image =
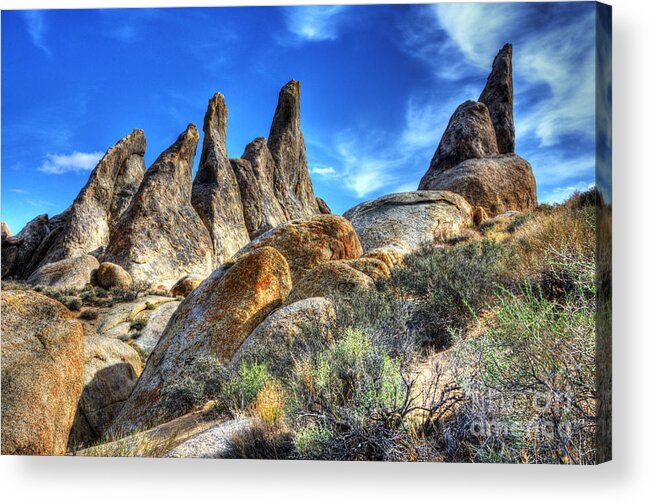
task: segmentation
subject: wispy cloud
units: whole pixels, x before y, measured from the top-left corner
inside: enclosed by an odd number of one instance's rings
[[[349,6],[292,6],[284,8],[285,20],[288,29],[294,42],[335,40],[338,37],[340,29],[345,19],[344,13],[348,10]]]
[[[63,174],[72,172],[77,173],[91,171],[103,156],[103,152],[97,152],[87,153],[74,151],[72,154],[48,154],[46,159],[38,169],[40,171],[47,174]]]
[[[39,208],[54,207],[55,205],[51,202],[46,200],[40,199],[36,199],[26,198],[24,201],[30,206],[35,208]]]
[[[34,45],[46,53],[46,55],[50,56],[50,51],[45,42],[44,38],[47,27],[45,19],[45,15],[43,12],[35,10],[28,11],[24,11],[23,15],[28,33]]]
[[[329,177],[337,175],[337,171],[333,167],[329,166],[319,167],[320,166],[317,166],[310,168],[310,173],[321,176],[322,177]]]
[[[22,189],[16,188],[12,188],[8,190],[10,192],[18,194],[28,194],[28,192]]]

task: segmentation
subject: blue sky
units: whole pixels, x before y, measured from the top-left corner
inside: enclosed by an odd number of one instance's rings
[[[302,123],[315,190],[338,214],[365,200],[395,191],[415,190],[427,167],[450,116],[460,102],[479,97],[496,51],[507,41],[514,45],[516,152],[533,163],[540,201],[560,201],[577,189],[586,189],[595,182],[595,8],[593,3],[419,4],[415,5],[29,11],[2,11],[2,217],[15,233],[37,213],[57,214],[71,203],[104,151],[135,127],[144,129],[148,144],[146,160],[148,167],[191,121],[201,127],[207,101],[217,91],[224,93],[229,110],[228,153],[237,158],[254,137],[267,136],[280,87],[292,78],[302,81]]]

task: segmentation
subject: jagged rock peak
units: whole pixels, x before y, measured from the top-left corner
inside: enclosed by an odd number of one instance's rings
[[[485,104],[488,108],[495,131],[499,150],[502,154],[515,152],[515,132],[513,110],[514,98],[512,72],[512,45],[507,43],[498,53],[493,62],[491,73],[488,78],[484,89],[479,97],[479,101]]]
[[[213,249],[209,233],[191,203],[192,179],[192,169],[199,137],[196,125],[190,124],[173,145],[163,152],[148,170],[130,206],[112,229],[110,239],[102,262],[112,262],[124,268],[132,277],[134,282],[141,282],[150,285],[160,283],[170,288],[180,277],[190,274],[208,275],[213,267]]]
[[[290,214],[290,218],[300,218],[319,213],[318,206],[315,199],[311,180],[308,170],[304,138],[300,128],[300,82],[292,80],[285,85],[280,91],[277,106],[271,126],[268,142],[268,147],[274,159],[278,171],[286,178],[288,187],[276,195],[286,211]]]
[[[442,137],[439,145],[432,159],[428,170],[421,180],[419,190],[430,189],[429,184],[434,177],[468,159],[479,158],[499,154],[496,137],[487,106],[482,103],[469,100],[460,105],[454,112]]]
[[[212,241],[216,268],[250,241],[244,217],[238,182],[228,157],[226,143],[228,112],[223,94],[217,93],[209,100],[203,126],[204,138],[200,162],[192,190],[192,204],[209,232]]]
[[[228,156],[226,146],[228,111],[224,97],[221,93],[215,93],[208,103],[208,107],[204,117],[203,129],[204,135],[199,171],[197,173],[197,180],[200,182],[216,180],[216,169],[219,168],[218,163],[222,162],[228,163]]]
[[[102,249],[108,242],[110,228],[129,205],[142,180],[145,171],[144,158],[146,147],[146,139],[142,130],[134,129],[131,133],[120,140],[108,150],[91,173],[87,182],[70,207],[63,213],[50,219],[50,234],[46,238],[24,272],[26,276],[40,266],[78,255],[83,255]]]

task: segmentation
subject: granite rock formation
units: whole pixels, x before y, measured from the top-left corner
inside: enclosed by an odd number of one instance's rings
[[[60,303],[36,292],[24,290],[20,291],[3,290],[1,295],[2,323],[2,454],[43,455],[63,455],[82,390],[84,366],[84,332],[81,324],[68,309]]]
[[[145,172],[144,155],[146,147],[146,138],[141,130],[136,129],[109,149],[92,172],[86,185],[81,191],[73,203],[58,219],[54,218],[50,225],[50,233],[45,242],[45,250],[41,250],[37,262],[32,264],[32,271],[39,266],[75,256],[99,252],[108,244],[110,227],[115,224],[130,202],[141,182]]]
[[[192,204],[208,230],[212,239],[215,267],[229,258],[249,241],[249,234],[246,227],[238,182],[228,157],[226,147],[228,111],[222,94],[217,93],[209,101],[203,127],[204,136],[203,145],[199,166],[192,188]]]
[[[213,244],[209,233],[191,203],[192,181],[192,169],[199,136],[196,127],[191,123],[174,144],[164,151],[147,171],[141,184],[130,205],[113,228],[103,260],[120,265],[130,274],[134,281],[150,285],[160,283],[169,289],[180,277],[190,274],[207,275],[212,271],[214,263]]]
[[[487,106],[495,132],[499,151],[502,154],[513,153],[515,149],[515,130],[513,112],[514,101],[512,71],[512,44],[506,44],[498,53],[494,60],[491,73],[479,98],[479,102],[483,103]]]
[[[478,102],[468,101],[459,106],[454,113],[426,172],[419,184],[419,190],[443,190],[455,192],[462,196],[474,207],[482,207],[487,218],[509,210],[526,211],[535,209],[537,205],[536,184],[532,169],[528,162],[515,154],[515,131],[513,117],[512,47],[507,43],[499,52],[494,60],[491,73],[482,92]]]
[[[460,195],[447,191],[415,191],[388,195],[360,204],[344,213],[344,217],[352,223],[366,252],[386,245],[399,244],[407,252],[415,250],[418,246],[438,238],[445,238],[451,233],[457,233],[459,229],[472,224],[472,207]]]
[[[289,219],[303,218],[320,212],[314,194],[311,180],[308,170],[304,138],[300,126],[300,82],[292,80],[283,87],[279,94],[278,103],[271,126],[268,142],[268,147],[274,159],[278,173],[277,177],[283,180],[288,185],[280,184],[276,187],[276,195],[281,204],[288,214]]]
[[[23,278],[26,270],[33,255],[41,243],[49,233],[48,218],[47,214],[42,214],[28,222],[22,230],[16,236],[6,237],[3,233],[2,256],[2,278],[8,277],[19,278]]]

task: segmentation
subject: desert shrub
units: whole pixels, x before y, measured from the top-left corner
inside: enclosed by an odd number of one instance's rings
[[[450,331],[467,324],[473,314],[490,304],[495,286],[508,280],[508,264],[511,252],[511,247],[488,240],[482,240],[447,248],[425,247],[421,250],[406,257],[403,266],[393,272],[391,281],[393,287],[405,297],[414,299],[414,322],[421,326],[418,330],[421,343],[431,344],[438,349],[450,346]]]
[[[117,433],[109,437],[105,436],[94,445],[78,452],[73,452],[74,455],[78,455],[98,457],[145,457],[158,458],[162,457],[170,451],[176,443],[176,434],[163,439],[157,439],[149,436],[146,432],[135,431],[127,434]]]
[[[91,309],[87,309],[83,311],[82,311],[78,317],[79,318],[83,320],[95,320],[97,319],[99,315],[97,310]]]
[[[521,226],[530,220],[534,217],[534,213],[521,213],[514,216],[511,221],[508,225],[506,229],[508,233],[513,233]]]
[[[221,395],[224,403],[229,410],[234,413],[244,410],[251,405],[258,395],[272,379],[265,363],[255,363],[243,362],[235,372],[231,374],[222,391]]]
[[[226,451],[223,455],[224,458],[259,459],[270,459],[274,460],[294,458],[294,434],[281,423],[271,423],[254,419],[250,426],[234,433],[227,441]]]
[[[337,325],[336,337],[342,336],[348,328],[353,327],[363,332],[373,342],[382,346],[388,350],[391,356],[401,356],[404,360],[408,360],[415,350],[416,334],[410,323],[413,317],[414,305],[413,301],[399,297],[385,284],[381,284],[378,289],[370,289],[362,290],[352,297],[346,298],[335,296],[333,298],[336,313]]]
[[[172,382],[164,384],[161,389],[161,396],[164,402],[164,408],[176,416],[180,416],[204,404],[209,400],[219,397],[227,378],[227,373],[216,357],[205,354],[205,356],[195,357],[190,363],[186,363],[184,371],[179,378]]]
[[[550,267],[550,261],[557,262],[560,257],[567,265],[576,260],[584,262],[594,261],[596,242],[596,213],[594,207],[584,207],[577,209],[572,209],[565,205],[555,207],[551,213],[538,213],[530,220],[519,227],[514,233],[514,245],[517,261],[513,262],[513,272],[522,279],[532,279],[541,278]]]
[[[458,341],[454,349],[455,358],[462,363],[459,379],[468,398],[446,431],[448,457],[452,460],[472,460],[485,462],[556,463],[592,463],[594,455],[593,440],[595,426],[594,315],[594,302],[586,296],[575,297],[571,304],[560,305],[545,298],[532,287],[519,294],[502,290],[495,310],[496,318],[480,337]]]
[[[76,311],[81,310],[83,303],[80,297],[64,295],[59,297],[59,301],[66,306],[69,310]]]
[[[140,331],[146,327],[148,322],[148,319],[144,318],[137,318],[131,321],[129,326],[130,330]]]
[[[293,400],[289,405],[296,432],[296,456],[302,458],[336,460],[414,460],[418,458],[418,447],[420,443],[408,418],[411,411],[410,388],[402,375],[399,361],[390,357],[387,351],[359,330],[349,328],[344,337],[316,356],[310,357],[297,364],[292,385]]]

